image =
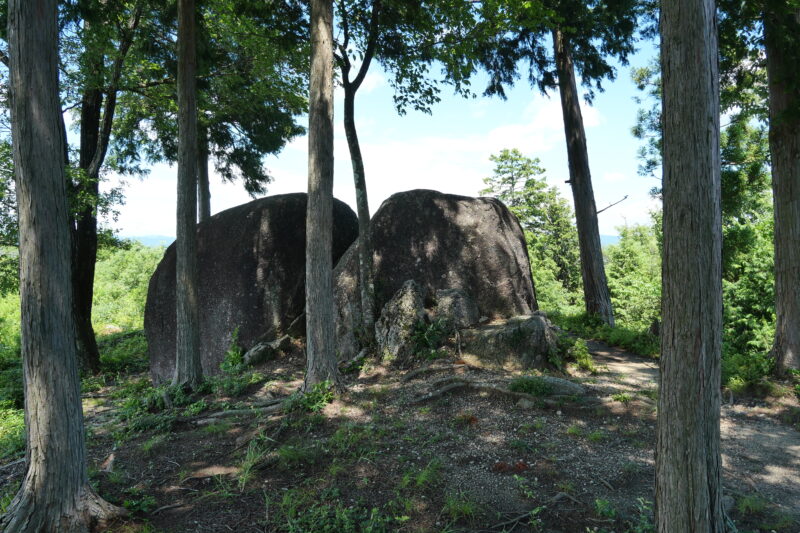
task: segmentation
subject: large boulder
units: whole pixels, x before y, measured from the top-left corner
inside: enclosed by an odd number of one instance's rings
[[[408,279],[420,284],[426,300],[426,308],[435,305],[436,292],[443,289],[462,289],[475,304],[481,316],[496,318],[528,314],[537,309],[535,294],[524,235],[517,219],[501,202],[493,198],[473,198],[446,194],[430,190],[413,190],[395,194],[384,202],[372,218],[371,233],[374,249],[375,309],[379,311]],[[339,262],[334,270],[334,290],[337,352],[340,358],[349,359],[359,352],[358,329],[361,313],[358,289],[357,245],[353,244]]]
[[[267,197],[220,212],[198,226],[197,241],[201,350],[203,372],[209,375],[219,373],[219,366],[232,342],[234,331],[238,332],[237,342],[245,349],[277,338],[305,309],[305,273],[306,193],[297,193]],[[175,308],[175,265],[176,253],[174,243],[167,250],[150,281],[144,321],[153,380],[158,384],[171,379],[174,370],[176,325]],[[345,203],[335,200],[333,215],[333,258],[334,264],[357,238],[357,217]]]

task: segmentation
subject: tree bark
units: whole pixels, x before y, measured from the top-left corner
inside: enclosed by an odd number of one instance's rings
[[[574,201],[576,222],[578,233],[584,296],[587,314],[599,316],[606,324],[614,326],[614,316],[604,266],[597,217],[597,213],[591,180],[586,140],[575,77],[574,67],[568,41],[561,31],[557,29],[553,31],[553,38],[569,164],[570,182]]]
[[[308,196],[306,231],[306,309],[307,331],[307,365],[304,390],[308,391],[316,384],[327,381],[338,388],[339,379],[334,342],[332,271],[332,218],[333,196],[333,73],[332,30],[333,9],[331,0],[311,0],[311,61],[309,107]]]
[[[211,215],[210,199],[209,166],[209,157],[208,140],[205,132],[201,131],[199,136],[200,140],[198,159],[198,197],[199,223],[207,220]]]
[[[85,532],[99,521],[104,521],[125,512],[101,499],[89,485],[88,479],[73,316],[70,264],[70,240],[63,154],[64,146],[60,123],[61,112],[58,89],[57,0],[12,0],[9,4],[10,85],[15,174],[19,213],[20,245],[21,346],[25,391],[26,458],[27,470],[21,487],[0,525],[6,533],[29,532]]]
[[[370,226],[370,216],[364,165],[355,123],[355,96],[366,76],[374,56],[380,31],[379,19],[382,5],[380,0],[373,0],[367,44],[359,69],[354,79],[350,79],[351,64],[348,54],[350,35],[350,27],[346,11],[342,9],[341,17],[342,21],[344,40],[339,47],[341,56],[340,63],[344,93],[344,126],[352,164],[359,226],[358,254],[359,287],[361,310],[361,339],[367,344],[374,344],[375,310],[373,263],[373,251]]]
[[[726,528],[721,502],[722,496],[720,444],[720,372],[722,313],[721,248],[722,243],[719,132],[719,83],[714,0],[675,0],[662,3],[660,25],[663,84],[663,226],[661,380],[658,408],[656,455],[655,514],[657,531],[663,533],[686,532],[723,532]]]
[[[344,124],[353,170],[359,229],[358,245],[359,257],[359,285],[361,302],[362,334],[366,342],[371,344],[374,340],[375,316],[374,302],[373,249],[371,241],[370,220],[365,172],[354,120],[354,108],[355,90],[345,91],[344,114]]]
[[[765,12],[763,21],[765,35],[769,96],[769,140],[773,189],[775,270],[776,330],[772,352],[776,362],[776,373],[780,376],[786,375],[790,369],[800,369],[800,77],[797,73],[797,63],[800,59],[800,45],[797,41],[797,36],[800,31],[800,10],[789,14],[785,13]]]
[[[354,104],[356,88],[348,84],[345,88],[344,111],[344,126],[352,164],[359,226],[358,247],[359,285],[361,305],[362,333],[364,341],[371,344],[374,340],[375,315],[374,302],[373,253],[370,232],[370,217],[364,166],[354,119]]]
[[[202,370],[200,354],[196,245],[197,195],[197,171],[198,155],[196,89],[196,47],[195,0],[178,0],[178,104],[179,134],[176,251],[176,311],[177,315],[176,354],[175,372],[172,384],[188,389],[195,389],[202,382]]]
[[[83,370],[95,374],[100,371],[99,351],[91,321],[93,294],[93,284],[97,251],[97,218],[94,204],[80,207],[72,227],[72,286],[74,311],[79,362]],[[87,87],[84,92],[81,105],[79,169],[87,172],[95,155],[99,141],[103,95],[99,87]],[[76,185],[76,196],[95,198],[99,196],[99,182],[87,174],[85,180]],[[95,65],[99,72],[103,65]]]

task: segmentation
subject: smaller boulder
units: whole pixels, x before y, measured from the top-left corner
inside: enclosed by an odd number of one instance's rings
[[[469,327],[479,322],[480,318],[479,310],[474,300],[462,289],[453,288],[451,289],[441,289],[436,291],[435,319],[441,321],[447,330],[460,329]]]
[[[375,326],[375,333],[378,350],[381,355],[395,360],[401,364],[409,359],[414,354],[414,332],[417,324],[425,319],[424,298],[422,289],[414,280],[408,280],[402,286],[384,306]]]
[[[529,369],[547,367],[549,363],[548,358],[558,350],[557,329],[541,314],[537,313],[533,315],[516,316],[502,322],[488,324],[462,331],[461,335],[465,352],[475,355],[483,362],[493,366]]]
[[[258,342],[245,353],[243,357],[244,363],[248,365],[255,365],[273,359],[278,356],[280,352],[288,351],[293,344],[289,335],[284,335],[279,338],[270,342]]]

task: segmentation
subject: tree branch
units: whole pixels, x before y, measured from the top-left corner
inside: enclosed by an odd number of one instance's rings
[[[121,32],[121,39],[119,52],[114,63],[110,85],[106,93],[106,103],[98,143],[94,155],[87,171],[88,175],[93,178],[97,177],[106,155],[108,147],[115,111],[120,80],[125,59],[131,47],[142,13],[142,5],[138,3],[136,9],[128,25],[127,32]]]
[[[379,24],[381,5],[381,0],[373,0],[367,47],[363,59],[356,77],[352,83],[354,90],[358,90],[366,75],[375,52],[380,31],[380,24]]]
[[[620,203],[628,198],[628,195],[625,195],[623,198],[614,203],[610,204],[604,208],[596,211],[596,214],[599,214],[616,205]]]

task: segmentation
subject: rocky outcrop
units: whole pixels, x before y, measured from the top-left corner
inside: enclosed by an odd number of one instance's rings
[[[507,317],[531,313],[537,306],[524,234],[515,216],[499,201],[493,198],[474,198],[451,195],[429,190],[414,190],[396,194],[386,200],[371,220],[371,234],[374,247],[375,309],[379,312],[408,279],[414,280],[422,289],[426,303],[435,299],[437,291],[456,288],[464,290],[477,307],[480,317]],[[361,314],[358,293],[357,245],[353,245],[338,263],[334,272],[334,287],[337,353],[341,359],[350,359],[360,351],[357,332]]]
[[[557,330],[552,326],[543,313],[534,313],[533,315],[513,317],[505,321],[500,321],[461,331],[464,353],[474,355],[485,365],[497,367],[517,369],[545,368],[550,365],[548,360],[551,355],[557,355],[558,339]]]
[[[306,194],[299,193],[266,197],[222,212],[197,226],[201,355],[204,374],[216,374],[234,335],[238,330],[238,343],[246,350],[258,343],[267,343],[279,337],[305,309],[305,246]],[[145,313],[145,324],[152,377],[157,384],[172,379],[175,355],[175,247],[173,243],[166,251],[150,282]],[[333,255],[334,264],[357,237],[357,219],[352,210],[338,199],[334,204]]]
[[[463,289],[457,288],[436,290],[435,299],[435,307],[433,310],[433,319],[441,322],[444,329],[450,331],[469,327],[479,322],[480,318],[480,313],[477,306],[471,297]]]
[[[401,288],[384,306],[375,326],[375,336],[379,354],[382,358],[402,363],[413,355],[414,347],[414,334],[416,326],[424,321],[425,315],[423,304],[423,294],[420,286],[412,280],[408,280]]]

